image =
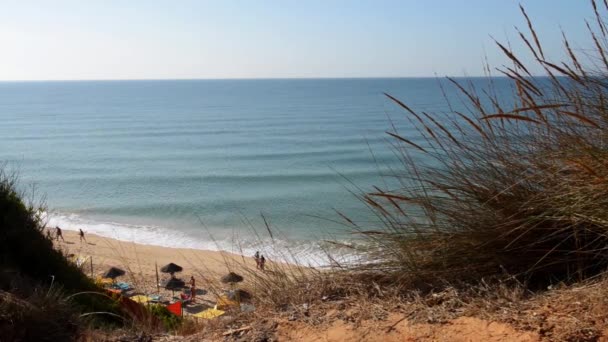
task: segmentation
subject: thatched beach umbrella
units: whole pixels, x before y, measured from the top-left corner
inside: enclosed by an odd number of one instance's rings
[[[174,275],[174,273],[180,272],[184,269],[182,267],[173,263],[170,263],[160,268],[161,272],[171,274],[172,278]]]
[[[115,267],[111,267],[103,276],[105,278],[109,278],[114,279],[120,276],[126,275],[124,274],[127,273],[123,270],[119,268]]]
[[[233,272],[231,272],[221,278],[221,281],[224,283],[234,284],[235,283],[242,282],[244,278],[241,276]]]
[[[182,280],[173,277],[163,283],[162,286],[166,289],[171,290],[173,295],[175,290],[179,290],[185,287],[185,282]]]
[[[229,273],[221,278],[221,282],[230,284],[233,291],[234,293],[234,284],[240,282],[242,282],[244,278],[241,276],[233,272],[229,272]],[[239,305],[239,311],[240,309],[240,300],[239,291],[236,291],[235,295],[237,301]]]
[[[232,294],[228,296],[229,299],[234,300],[243,301],[247,301],[251,300],[252,296],[250,293],[244,290],[240,289],[236,289],[235,291],[234,289]]]

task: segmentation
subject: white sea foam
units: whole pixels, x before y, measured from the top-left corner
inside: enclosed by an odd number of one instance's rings
[[[186,248],[217,251],[222,250],[251,257],[257,250],[269,259],[317,267],[325,267],[330,265],[333,260],[342,263],[348,263],[357,260],[354,256],[343,251],[333,250],[330,257],[327,250],[321,246],[321,241],[260,238],[251,236],[235,235],[229,238],[220,239],[206,238],[162,226],[129,224],[116,222],[94,220],[74,213],[45,212],[42,216],[47,221],[47,227],[52,227],[58,226],[65,230],[76,231],[82,229],[88,233],[118,240],[140,244],[176,248]]]

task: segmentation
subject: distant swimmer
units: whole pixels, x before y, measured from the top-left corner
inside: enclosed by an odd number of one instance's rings
[[[79,229],[80,242],[82,243],[82,241],[86,242],[84,231],[81,229]]]
[[[56,239],[58,242],[60,237],[62,241],[65,241],[63,236],[62,234],[62,230],[57,226],[55,227],[56,231]]]

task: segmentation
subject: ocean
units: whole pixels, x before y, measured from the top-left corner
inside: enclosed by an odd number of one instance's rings
[[[5,168],[18,172],[21,187],[38,198],[45,197],[49,225],[71,230],[77,229],[122,240],[163,246],[208,249],[243,250],[246,254],[272,245],[288,248],[303,259],[316,262],[322,259],[321,244],[324,239],[351,239],[336,210],[363,223],[373,221],[373,216],[352,192],[371,190],[374,185],[383,185],[391,171],[400,167],[386,133],[395,125],[403,135],[414,141],[420,138],[407,119],[407,114],[382,94],[388,92],[418,111],[439,112],[450,110],[436,78],[406,79],[194,80],[0,82],[0,160],[6,163]],[[452,106],[465,110],[455,89],[442,81]],[[499,89],[510,91],[508,79],[494,79]],[[474,85],[485,86],[486,79],[469,79]],[[272,239],[267,232],[262,214],[273,229]]]

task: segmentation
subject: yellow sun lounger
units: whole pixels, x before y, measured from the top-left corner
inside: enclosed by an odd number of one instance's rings
[[[212,308],[205,310],[191,316],[206,319],[212,319],[220,316],[224,314],[225,312],[226,311],[219,310]]]
[[[134,301],[142,304],[146,303],[150,301],[150,297],[149,297],[145,295],[136,295],[128,298]]]

